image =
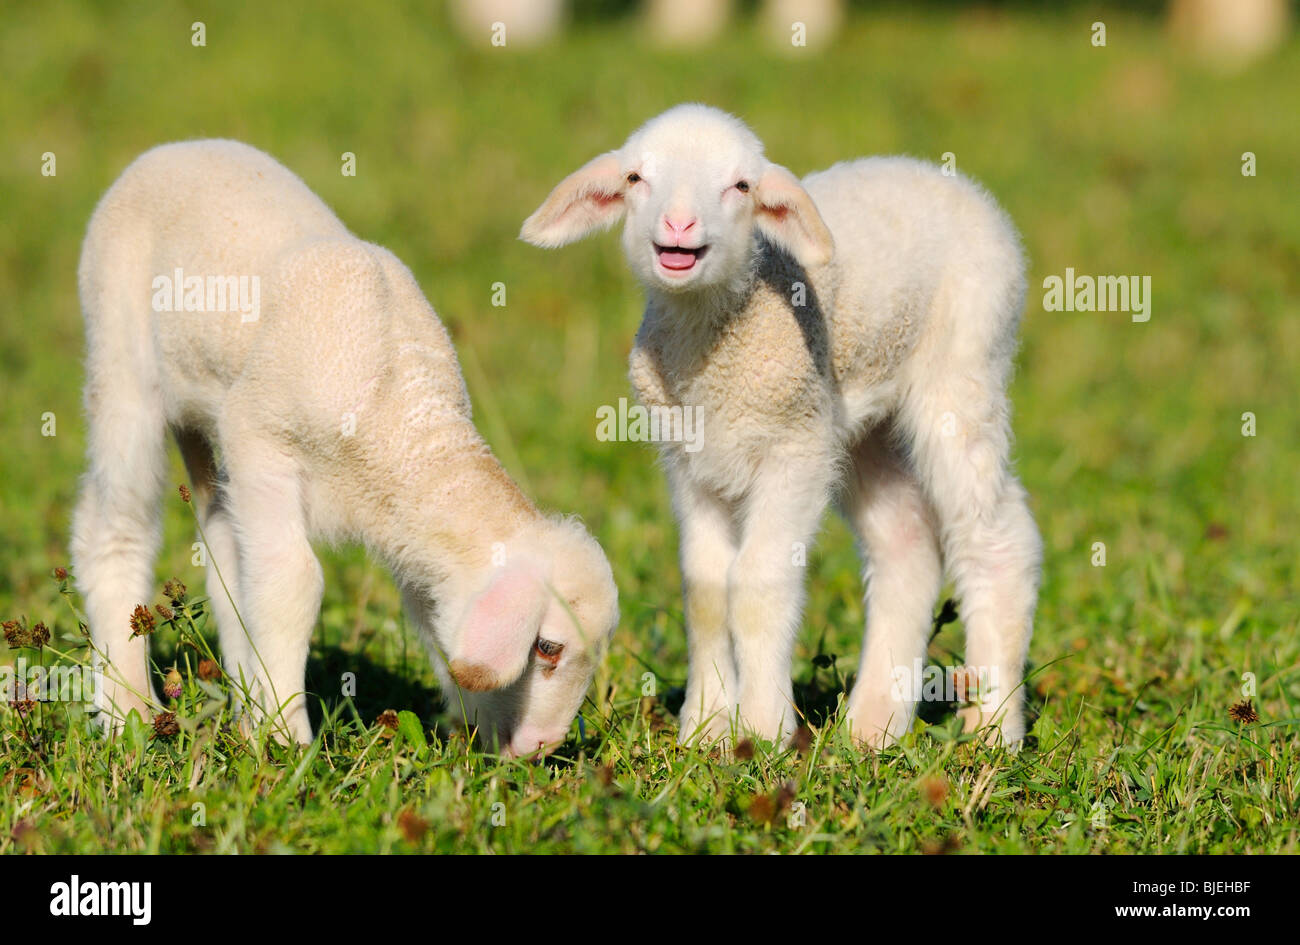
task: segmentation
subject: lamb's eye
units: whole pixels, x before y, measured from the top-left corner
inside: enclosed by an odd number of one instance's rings
[[[535,647],[536,652],[539,658],[552,664],[557,663],[565,644],[543,639],[539,637],[536,642]]]
[[[749,181],[741,180],[734,185],[736,189],[742,193],[748,193],[750,190],[750,186]]]
[[[629,185],[633,185],[641,181],[642,177],[636,172],[632,172],[627,175],[626,181]]]

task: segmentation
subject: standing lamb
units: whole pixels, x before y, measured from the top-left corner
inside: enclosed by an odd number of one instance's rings
[[[1025,734],[1020,690],[1036,598],[1042,547],[1021,486],[1010,469],[1007,386],[1024,292],[1024,265],[1015,229],[990,197],[973,183],[909,158],[873,158],[839,164],[802,181],[764,158],[761,142],[742,122],[711,107],[683,104],[646,123],[619,150],[600,155],[559,184],[523,226],[521,238],[542,247],[559,247],[627,216],[621,244],[648,297],[630,361],[630,380],[643,405],[696,408],[704,446],[690,453],[673,441],[661,446],[679,526],[690,661],[680,736],[726,740],[736,726],[766,738],[787,737],[795,722],[789,666],[802,612],[804,555],[834,494],[865,557],[867,634],[847,718],[853,737],[872,746],[886,745],[908,730],[917,710],[918,682],[942,575],[940,549],[961,601],[970,661],[980,677],[964,716],[968,730],[995,725],[987,734],[1016,744]]]
[[[150,681],[147,640],[131,636],[132,609],[150,598],[167,464],[166,431],[173,431],[189,471],[209,552],[208,590],[229,675],[248,689],[253,715],[274,715],[278,732],[303,742],[312,740],[304,684],[310,637],[319,611],[324,579],[309,540],[362,541],[393,569],[408,612],[428,646],[451,705],[508,754],[524,755],[564,740],[617,618],[617,593],[606,557],[580,524],[541,515],[502,469],[472,424],[470,403],[448,335],[409,271],[390,251],[356,239],[302,181],[265,154],[238,142],[214,140],[163,145],[140,156],[108,191],[91,219],[78,272],[87,339],[85,403],[89,421],[88,467],[74,519],[72,554],[104,680],[98,699],[104,718],[115,721],[158,704]]]

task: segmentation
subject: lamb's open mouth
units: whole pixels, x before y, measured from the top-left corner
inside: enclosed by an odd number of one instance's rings
[[[699,259],[703,257],[708,249],[707,245],[693,248],[664,246],[656,243],[654,247],[660,265],[666,270],[672,273],[684,273],[693,269]]]

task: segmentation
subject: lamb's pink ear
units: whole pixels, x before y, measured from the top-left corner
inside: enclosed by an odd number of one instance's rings
[[[451,654],[450,671],[457,684],[467,690],[479,692],[500,688],[516,681],[525,670],[545,613],[549,592],[537,569],[522,561],[500,567],[488,586],[471,604],[460,628],[455,651]]]
[[[761,176],[755,189],[756,226],[771,242],[786,250],[804,267],[822,266],[831,260],[834,252],[833,239],[813,200],[794,175],[782,166],[772,164]]]
[[[615,151],[597,157],[563,180],[551,193],[544,202],[523,224],[519,238],[534,245],[545,248],[556,248],[577,240],[596,230],[612,226],[625,212],[626,181],[620,171],[620,162]]]

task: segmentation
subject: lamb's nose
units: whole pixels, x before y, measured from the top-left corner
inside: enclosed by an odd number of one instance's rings
[[[671,234],[680,242],[686,235],[697,223],[697,219],[693,217],[688,218],[684,217],[680,217],[676,220],[666,214],[663,219],[666,226]]]

